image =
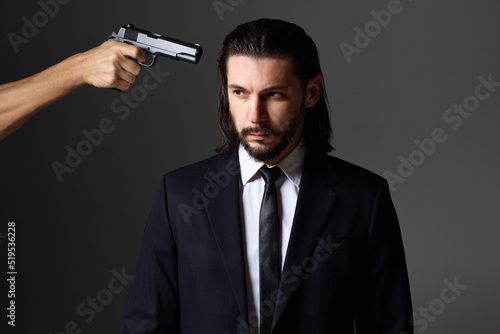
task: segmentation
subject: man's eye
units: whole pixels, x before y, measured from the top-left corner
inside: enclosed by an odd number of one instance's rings
[[[239,96],[243,95],[243,91],[239,90],[234,90],[233,93],[234,95]]]
[[[275,91],[271,91],[270,93],[269,91],[269,96],[274,97],[281,97],[283,94],[280,92]]]

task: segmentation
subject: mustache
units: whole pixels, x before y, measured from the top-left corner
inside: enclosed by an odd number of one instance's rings
[[[251,134],[280,134],[280,131],[277,130],[270,127],[247,127],[249,128],[245,128],[240,131],[240,136],[245,136]]]

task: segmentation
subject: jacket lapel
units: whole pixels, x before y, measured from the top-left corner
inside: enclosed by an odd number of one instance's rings
[[[280,283],[279,293],[275,310],[273,322],[273,326],[277,323],[282,314],[291,295],[297,287],[297,280],[287,280],[286,277],[292,273],[292,265],[301,266],[303,262],[311,253],[316,244],[325,223],[333,208],[337,195],[333,190],[331,186],[338,181],[338,178],[329,162],[324,155],[319,156],[307,155],[305,161],[292,229],[284,265],[282,279]]]
[[[208,183],[211,182],[216,184],[219,188],[218,194],[211,199],[207,199],[206,208],[209,219],[224,265],[242,317],[246,322],[247,316],[246,281],[245,264],[243,249],[241,225],[240,212],[239,187],[240,179],[239,165],[237,155],[233,154],[227,160],[221,157],[204,176]],[[224,178],[228,176],[228,181]]]
[[[206,209],[215,239],[242,317],[246,321],[248,313],[247,308],[245,262],[243,250],[240,210],[239,185],[240,181],[238,156],[234,154],[227,159],[220,158],[204,176],[208,183],[217,183],[221,191],[213,198],[207,200]],[[292,266],[301,264],[310,255],[333,208],[337,195],[330,187],[339,180],[332,167],[323,156],[306,156],[293,224],[283,270],[283,274],[292,272]],[[280,318],[293,291],[297,288],[295,280],[288,282],[282,279],[277,300],[283,302],[276,305],[273,322],[273,327]],[[227,184],[219,180],[214,180],[214,175],[221,175],[225,173],[230,176]]]

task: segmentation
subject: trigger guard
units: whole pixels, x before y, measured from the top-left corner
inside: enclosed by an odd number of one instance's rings
[[[154,55],[152,55],[152,59],[151,63],[147,64],[140,61],[137,61],[140,65],[145,67],[149,67],[154,65],[156,61],[157,55],[152,54]]]

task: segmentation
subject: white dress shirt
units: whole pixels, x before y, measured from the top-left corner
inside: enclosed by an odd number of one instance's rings
[[[240,202],[243,237],[245,245],[244,249],[246,257],[247,281],[247,293],[250,327],[258,326],[260,316],[258,311],[260,307],[259,288],[259,214],[264,192],[265,182],[257,172],[265,163],[257,161],[249,155],[247,151],[240,145],[239,150],[239,159],[241,171]],[[283,267],[293,221],[306,150],[303,138],[294,149],[274,167],[268,165],[268,167],[281,168],[284,173],[275,183],[277,191],[278,207],[278,212],[281,223],[281,271]]]

